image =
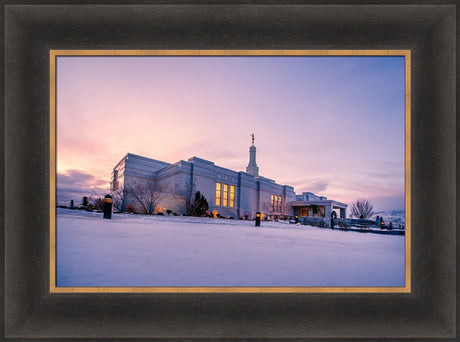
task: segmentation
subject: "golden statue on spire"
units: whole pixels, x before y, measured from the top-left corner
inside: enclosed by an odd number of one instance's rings
[[[254,133],[251,134],[252,138],[252,145],[254,145]]]

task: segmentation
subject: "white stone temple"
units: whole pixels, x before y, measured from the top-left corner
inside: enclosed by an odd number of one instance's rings
[[[307,216],[330,218],[333,210],[337,209],[341,215],[337,217],[345,218],[347,205],[309,192],[296,195],[292,186],[279,184],[272,180],[259,175],[259,168],[256,162],[256,148],[254,144],[254,135],[252,135],[252,144],[249,149],[249,163],[245,172],[232,170],[218,166],[211,161],[193,157],[186,161],[182,160],[172,164],[128,153],[121,160],[113,169],[111,187],[113,192],[128,189],[131,185],[154,180],[157,187],[164,195],[156,211],[166,213],[167,209],[179,215],[185,213],[186,200],[192,198],[197,191],[204,195],[209,205],[209,213],[213,212],[225,217],[249,219],[255,218],[257,212],[261,212],[266,217],[272,218],[276,217],[287,218]],[[141,211],[135,200],[129,196],[125,194],[122,206],[124,210],[129,204]]]

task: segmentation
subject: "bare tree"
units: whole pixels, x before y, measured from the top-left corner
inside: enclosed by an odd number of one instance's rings
[[[113,207],[116,211],[121,212],[124,210],[123,206],[124,202],[125,192],[123,188],[124,187],[119,187],[118,189],[110,192],[110,193],[112,197],[112,203]]]
[[[262,202],[260,210],[264,213],[264,217],[267,217],[272,216],[275,214],[274,207],[271,202],[271,198],[269,196],[267,199]]]
[[[288,204],[285,196],[278,196],[273,199],[273,203],[271,196],[261,203],[261,210],[268,216],[287,216],[288,214],[289,205]],[[275,200],[278,199],[278,201]]]
[[[182,195],[184,199],[184,204],[183,202],[185,214],[189,216],[193,216],[194,215],[193,198],[193,191],[195,187],[196,182],[194,177],[189,184],[188,180],[184,185],[182,192],[181,190],[181,195]]]
[[[373,204],[369,201],[367,199],[361,198],[352,203],[351,210],[351,214],[356,217],[359,218],[366,219],[370,219],[375,213],[373,210]]]
[[[104,198],[109,193],[112,197],[112,203],[114,210],[120,212],[124,210],[123,206],[124,202],[125,193],[123,187],[119,187],[115,190],[114,190],[110,187],[106,189],[96,188],[98,189],[92,189],[91,193],[92,193],[90,198]]]
[[[132,198],[136,204],[140,207],[141,211],[146,214],[154,214],[157,207],[168,195],[161,189],[156,179],[147,179],[149,180],[142,181],[138,180],[133,182],[133,184],[127,186],[126,183],[124,189],[127,197]]]
[[[281,208],[281,215],[285,216],[293,216],[289,214],[292,213],[292,208],[290,204],[288,202],[286,196],[284,196],[282,197]]]

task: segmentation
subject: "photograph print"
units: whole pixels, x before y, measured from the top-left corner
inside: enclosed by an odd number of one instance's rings
[[[341,55],[316,54],[272,55],[259,52],[237,55],[227,52],[205,55],[193,55],[186,52],[114,55],[57,50],[51,76],[55,81],[56,158],[55,163],[55,227],[50,227],[57,246],[50,251],[56,291],[132,288],[155,292],[178,289],[196,291],[253,291],[410,292],[409,274],[410,228],[407,218],[407,152],[409,115],[407,103],[407,54],[345,52]]]

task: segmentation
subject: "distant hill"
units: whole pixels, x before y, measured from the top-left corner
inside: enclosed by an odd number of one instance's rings
[[[387,223],[393,222],[393,224],[405,224],[405,210],[384,210],[386,211],[382,211],[376,212],[372,219],[375,220],[377,215],[378,216],[383,217],[384,222]]]

